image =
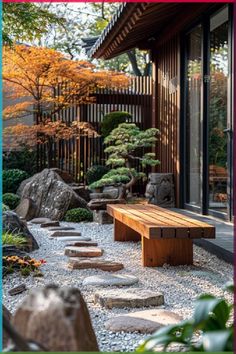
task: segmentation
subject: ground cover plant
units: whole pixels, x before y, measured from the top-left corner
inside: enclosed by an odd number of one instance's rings
[[[93,216],[92,212],[86,209],[82,208],[77,208],[69,210],[68,210],[65,216],[65,221],[70,222],[74,222],[91,221],[93,220]]]
[[[22,257],[17,256],[12,255],[14,256],[4,256],[3,259],[4,274],[14,273],[12,272],[18,271],[24,276],[28,276],[32,273],[36,276],[41,276],[42,274],[39,269],[41,265],[46,263],[46,261],[42,259],[41,260],[37,260],[28,256]]]
[[[18,248],[24,247],[24,246],[27,242],[25,238],[19,234],[13,234],[9,232],[3,232],[2,237],[2,244],[5,245],[13,245],[17,247]]]
[[[142,151],[145,148],[153,148],[157,140],[158,129],[152,128],[143,131],[136,125],[132,123],[122,123],[116,128],[105,138],[105,142],[108,146],[104,151],[109,155],[105,165],[109,166],[112,169],[99,180],[91,184],[89,188],[93,189],[100,188],[109,185],[121,185],[119,198],[122,199],[126,197],[127,190],[129,190],[140,178],[146,178],[146,173],[137,171],[133,166],[134,162],[139,162],[142,167],[148,166],[155,166],[159,164],[159,160],[155,159],[155,153]]]

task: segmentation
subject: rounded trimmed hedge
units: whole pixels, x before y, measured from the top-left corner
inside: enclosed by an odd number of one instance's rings
[[[20,202],[20,197],[17,195],[13,193],[5,193],[5,195],[4,193],[2,197],[3,205],[4,203],[6,207],[7,206],[12,210],[16,208]]]
[[[70,222],[75,222],[89,221],[93,221],[93,216],[92,212],[84,208],[78,208],[74,209],[71,209],[67,211],[65,217],[65,221]]]
[[[9,209],[9,207],[3,203],[2,204],[2,212],[8,211]]]
[[[11,169],[9,170],[3,170],[2,173],[3,193],[16,193],[16,192],[22,181],[28,178],[30,178],[29,177],[28,173],[22,170],[16,169]]]
[[[107,137],[111,132],[113,129],[117,128],[119,124],[127,122],[131,120],[132,116],[130,113],[126,112],[118,111],[113,111],[115,112],[111,112],[105,115],[101,124],[101,133],[103,137]]]

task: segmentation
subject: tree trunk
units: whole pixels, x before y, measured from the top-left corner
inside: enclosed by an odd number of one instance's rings
[[[138,76],[142,76],[142,74],[139,68],[138,67],[137,60],[135,52],[135,50],[130,50],[132,51],[128,51],[127,54],[131,64],[133,72],[134,72],[134,75]]]

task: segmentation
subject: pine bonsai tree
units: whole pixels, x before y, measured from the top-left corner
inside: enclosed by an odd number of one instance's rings
[[[107,165],[113,168],[99,180],[90,185],[91,189],[99,188],[105,186],[112,185],[121,186],[119,198],[122,199],[126,197],[127,190],[129,190],[140,178],[144,178],[146,177],[145,173],[136,171],[136,170],[133,166],[135,161],[139,161],[142,166],[154,166],[160,163],[159,160],[155,159],[155,153],[149,152],[143,154],[143,148],[149,148],[154,147],[157,139],[156,136],[159,132],[157,128],[151,128],[144,131],[140,130],[140,128],[134,124],[128,123],[122,123],[110,133],[110,135],[106,137],[104,143],[110,145],[104,150],[109,156],[106,163]]]

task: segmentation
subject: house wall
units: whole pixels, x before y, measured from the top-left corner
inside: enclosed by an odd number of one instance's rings
[[[176,205],[179,206],[179,137],[180,95],[180,53],[179,36],[177,35],[172,37],[172,38],[153,50],[153,75],[155,90],[153,105],[152,125],[156,127],[160,130],[160,133],[157,145],[157,156],[162,163],[156,168],[156,172],[162,172],[173,173],[175,183]]]

